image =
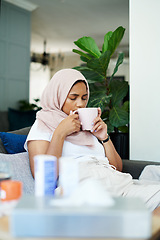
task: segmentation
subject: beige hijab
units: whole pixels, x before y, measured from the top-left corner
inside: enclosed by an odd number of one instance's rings
[[[79,71],[72,69],[63,69],[59,71],[58,71],[52,78],[47,86],[43,92],[41,99],[41,104],[42,110],[40,110],[37,114],[36,118],[38,119],[39,127],[43,130],[52,133],[57,127],[61,121],[65,119],[68,115],[62,111],[62,108],[65,101],[69,92],[73,85],[77,80],[83,80],[86,82],[88,91],[88,97],[89,95],[89,87],[87,82],[85,78]],[[92,135],[90,132],[84,131],[80,131],[80,132],[69,135],[66,139],[68,141],[75,144],[80,145],[92,146],[93,144],[93,140]]]

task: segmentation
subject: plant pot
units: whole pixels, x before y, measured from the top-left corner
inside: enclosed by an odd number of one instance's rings
[[[9,128],[9,131],[12,131],[27,127],[32,126],[36,118],[36,115],[37,111],[35,110],[24,111],[20,111],[15,109],[9,108],[8,111]]]
[[[111,133],[109,134],[112,141],[118,153],[122,159],[129,159],[129,133]]]

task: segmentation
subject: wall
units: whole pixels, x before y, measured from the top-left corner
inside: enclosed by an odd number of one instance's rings
[[[2,1],[2,5],[0,19],[0,111],[6,110],[10,107],[15,108],[17,107],[17,102],[21,99],[29,99],[29,74],[30,52],[30,12],[17,7],[13,5]]]
[[[159,12],[160,8],[160,0],[130,0],[130,96],[131,102],[130,107],[131,111],[130,116],[130,159],[143,160],[149,160],[160,161],[160,88],[159,66],[160,62],[159,58],[160,52],[160,30],[159,26],[160,20],[160,16]]]
[[[43,91],[46,86],[48,83],[50,79],[50,70],[48,66],[42,66],[42,64],[33,62],[33,63],[30,64],[30,85],[29,96],[30,103],[35,103],[34,99],[40,99]]]
[[[72,68],[81,64],[81,61],[79,55],[76,54],[71,52],[72,53],[65,52],[67,53],[56,54],[52,54],[52,57],[53,55],[55,60],[54,60],[50,67],[46,66],[45,67],[43,66],[39,63],[31,63],[30,72],[30,102],[32,102],[33,103],[35,98],[39,98],[40,100],[43,91],[49,81],[56,72],[61,69],[68,68]]]

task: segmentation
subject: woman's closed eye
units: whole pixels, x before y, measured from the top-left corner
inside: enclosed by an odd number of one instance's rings
[[[87,100],[88,99],[88,95],[86,95],[82,97],[82,100]]]
[[[68,98],[73,101],[74,101],[78,98],[74,97],[76,98]],[[87,99],[87,97],[81,99],[84,101],[88,100]]]
[[[74,100],[78,99],[76,97],[74,98],[69,98],[69,99],[74,101]]]
[[[79,95],[73,94],[70,96],[69,95],[69,99],[72,100],[76,100],[78,96]]]
[[[73,95],[75,96],[70,96],[69,99],[74,101],[75,100],[80,96],[76,95]],[[88,98],[88,94],[83,96],[82,95],[81,99],[86,101]]]

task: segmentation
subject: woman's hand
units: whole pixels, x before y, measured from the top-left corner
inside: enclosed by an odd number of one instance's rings
[[[100,116],[101,116],[101,110],[102,109],[98,108],[98,116],[94,119],[93,123],[93,127],[91,131],[94,136],[96,136],[99,140],[103,140],[107,138],[108,137],[107,132],[107,126],[103,121]]]
[[[77,113],[73,114],[72,110],[70,113],[71,114],[67,116],[69,117],[67,117],[62,121],[61,121],[56,130],[57,131],[58,131],[65,137],[73,133],[78,132],[79,132],[81,128],[81,124],[79,120],[78,114]]]
[[[106,157],[108,158],[110,164],[114,166],[115,166],[118,171],[122,171],[122,161],[113,144],[111,140],[112,139],[108,139],[110,140],[105,143],[103,143],[104,148]],[[100,141],[104,140],[108,138],[107,130],[107,126],[102,120],[100,117],[101,115],[101,110],[102,109],[98,108],[98,114],[97,118],[94,119],[93,124],[92,132]]]

